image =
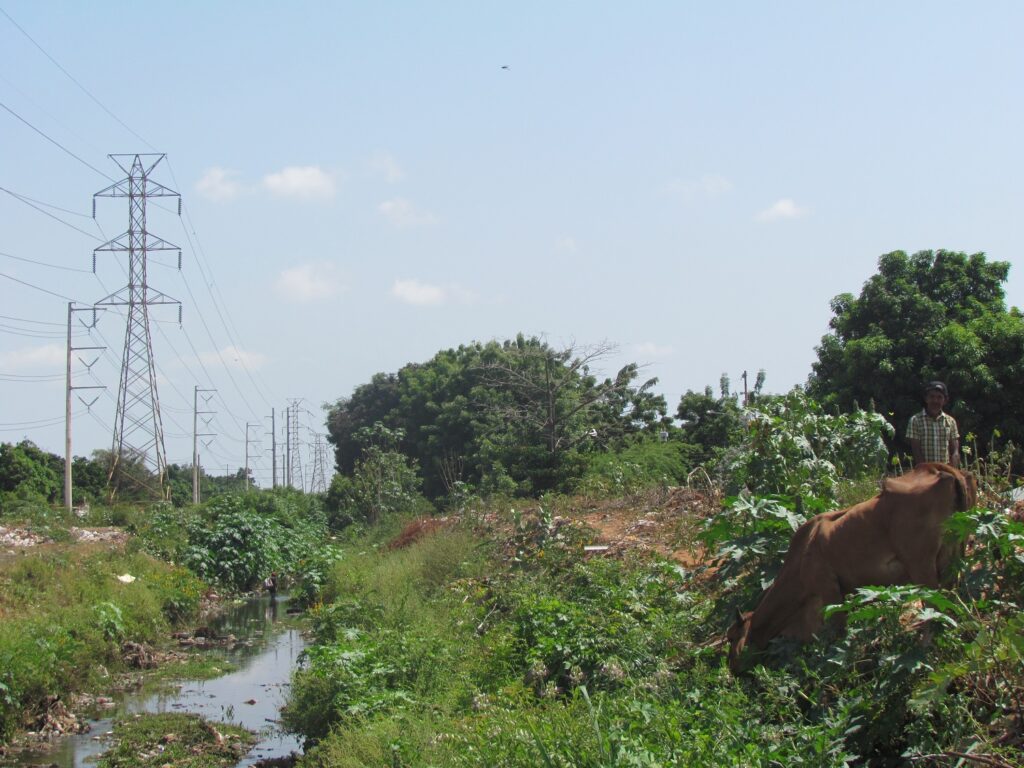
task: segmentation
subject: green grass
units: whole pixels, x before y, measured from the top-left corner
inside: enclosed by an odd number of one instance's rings
[[[32,550],[0,564],[0,740],[10,736],[20,724],[22,713],[33,709],[48,695],[65,695],[99,681],[97,669],[102,666],[114,672],[120,668],[120,644],[127,640],[152,644],[164,638],[172,623],[196,615],[203,584],[183,569],[167,565],[129,547],[123,551],[84,546],[66,547]],[[125,584],[116,577],[128,574],[136,580]]]
[[[115,746],[102,755],[97,763],[97,768],[159,768],[170,765],[180,768],[209,768],[234,766],[248,752],[255,740],[255,736],[241,727],[221,723],[211,723],[193,714],[165,713],[140,715],[116,721],[114,728]]]
[[[1020,529],[992,523],[984,516],[964,521],[980,542],[962,568],[985,589],[980,603],[965,593],[927,605],[946,605],[950,620],[934,627],[929,641],[906,627],[905,612],[914,608],[913,593],[881,593],[851,616],[847,634],[796,649],[786,644],[771,648],[751,674],[737,679],[727,672],[723,651],[710,645],[728,621],[726,607],[738,585],[697,578],[653,557],[585,561],[572,535],[561,536],[545,515],[512,517],[505,526],[447,530],[400,552],[385,552],[364,541],[351,541],[327,580],[322,603],[313,613],[314,638],[307,665],[295,675],[284,722],[311,741],[299,766],[489,766],[531,768],[535,766],[794,765],[902,764],[910,757],[958,750],[988,757],[991,765],[1010,765],[1022,724],[1014,718],[1024,700],[1019,612],[1022,603]],[[714,520],[717,539],[739,549],[759,546],[733,508]],[[744,553],[744,562],[756,563],[771,555],[758,551]],[[852,498],[868,492],[864,484],[849,489]],[[1004,553],[997,559],[983,553],[994,548]]]

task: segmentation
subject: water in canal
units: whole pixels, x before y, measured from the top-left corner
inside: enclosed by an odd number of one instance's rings
[[[241,642],[230,650],[212,650],[208,653],[220,653],[237,666],[236,671],[215,679],[184,681],[177,691],[154,693],[145,691],[120,694],[115,709],[105,714],[103,719],[90,721],[91,729],[85,734],[62,737],[43,747],[6,758],[3,764],[23,768],[30,766],[54,766],[58,768],[82,768],[93,765],[97,756],[110,746],[102,736],[111,730],[113,719],[119,714],[185,712],[198,714],[210,720],[234,723],[258,733],[260,740],[238,766],[250,766],[260,759],[284,756],[301,750],[301,744],[293,735],[283,733],[277,725],[278,711],[285,701],[291,673],[305,644],[299,630],[281,627],[277,621],[285,615],[287,597],[279,596],[273,602],[267,597],[250,599],[240,605],[231,607],[209,624],[219,636],[234,635]]]

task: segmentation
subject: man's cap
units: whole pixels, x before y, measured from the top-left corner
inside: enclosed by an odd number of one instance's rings
[[[925,394],[933,390],[941,392],[943,396],[948,397],[948,394],[946,386],[943,382],[935,380],[937,381],[931,381],[927,383],[924,389]]]

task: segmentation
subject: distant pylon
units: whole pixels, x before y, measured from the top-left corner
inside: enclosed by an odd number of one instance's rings
[[[287,424],[287,435],[289,448],[288,453],[287,484],[291,487],[297,487],[301,490],[305,490],[300,444],[300,424],[299,417],[302,398],[292,400],[288,410],[289,416]]]
[[[316,433],[314,445],[314,457],[310,491],[313,493],[325,493],[327,489],[325,466],[326,446],[322,435]]]
[[[129,227],[127,232],[97,248],[94,252],[128,252],[128,285],[98,302],[97,306],[127,306],[127,322],[113,437],[112,461],[107,481],[113,493],[118,488],[122,464],[126,459],[141,458],[155,471],[161,495],[167,496],[166,457],[148,313],[148,306],[162,304],[178,304],[180,323],[181,303],[149,287],[147,279],[147,252],[159,250],[178,250],[178,269],[181,265],[181,249],[150,234],[146,226],[146,200],[151,197],[178,197],[178,214],[181,214],[181,199],[177,193],[149,179],[150,172],[164,158],[164,154],[109,155],[129,176],[94,195],[93,208],[95,218],[95,197],[127,197],[129,201]]]

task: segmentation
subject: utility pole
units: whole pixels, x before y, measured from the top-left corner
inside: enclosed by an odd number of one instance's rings
[[[83,350],[104,350],[104,346],[92,346],[72,347],[72,317],[75,312],[91,311],[93,316],[91,324],[84,327],[93,328],[96,324],[96,309],[92,307],[75,309],[72,302],[68,302],[67,332],[66,391],[65,458],[64,485],[64,495],[65,509],[69,514],[72,510],[73,503],[72,482],[72,429],[71,396],[72,391],[78,389],[104,389],[104,385],[82,386],[72,386],[72,352]],[[79,400],[89,409],[95,403],[99,396],[87,403],[79,396]],[[80,360],[89,371],[99,357],[87,364]]]
[[[744,370],[741,377],[743,381],[744,391],[743,399],[743,403],[744,407],[747,407],[749,402],[748,387],[748,374],[746,370]]]
[[[250,427],[258,427],[260,424],[251,424],[247,422],[246,425],[245,461],[245,490],[249,490],[250,485],[249,482],[249,442],[250,444],[249,431]]]
[[[271,432],[270,430],[272,444],[271,448],[272,456],[272,487],[276,488],[278,484],[277,481],[277,462],[276,439],[276,430],[275,409],[272,407],[271,420]]]
[[[178,269],[182,266],[180,248],[149,233],[146,220],[146,200],[153,197],[178,197],[178,216],[181,212],[181,199],[177,193],[151,180],[149,175],[165,154],[129,154],[109,156],[128,176],[94,195],[92,212],[95,219],[96,197],[127,197],[129,201],[129,226],[128,231],[94,250],[93,269],[95,273],[95,254],[99,252],[124,252],[128,254],[128,285],[98,302],[98,306],[128,306],[127,321],[113,437],[112,460],[107,483],[113,496],[116,491],[122,464],[127,457],[139,456],[154,466],[161,494],[165,496],[170,492],[166,483],[167,465],[148,312],[151,305],[177,304],[181,321],[181,302],[149,287],[147,276],[147,255],[150,251],[178,250]]]
[[[214,393],[217,389],[200,389],[196,384],[194,391],[193,434],[193,463],[192,472],[193,504],[197,505],[201,502],[200,485],[200,471],[198,447],[198,437],[203,436],[212,436],[217,433],[198,433],[198,418],[200,414],[214,414],[216,411],[198,411],[198,393]],[[204,401],[208,404],[213,394],[208,397],[204,394]],[[210,421],[204,418],[204,423],[208,428]]]

